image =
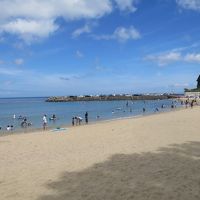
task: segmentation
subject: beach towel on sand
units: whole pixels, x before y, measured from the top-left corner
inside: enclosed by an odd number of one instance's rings
[[[50,131],[54,132],[66,130],[66,128],[58,128],[60,127],[56,128]]]

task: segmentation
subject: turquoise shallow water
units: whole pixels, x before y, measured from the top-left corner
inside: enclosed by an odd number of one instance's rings
[[[150,114],[155,112],[156,108],[158,108],[159,112],[170,111],[173,100],[164,100],[128,101],[128,107],[127,105],[127,101],[103,101],[81,102],[73,102],[55,103],[51,103],[45,102],[46,98],[36,98],[8,98],[0,99],[0,127],[2,127],[0,133],[5,132],[7,125],[13,125],[15,131],[21,131],[23,130],[20,125],[22,121],[17,119],[19,115],[26,116],[27,120],[32,123],[32,126],[28,128],[29,130],[42,127],[42,118],[45,113],[49,119],[54,113],[58,119],[56,121],[52,121],[48,120],[48,127],[54,128],[59,127],[66,125],[71,125],[71,120],[73,116],[81,116],[84,120],[84,115],[87,110],[89,117],[89,122],[94,122],[100,120],[105,120],[142,115],[143,115],[143,108],[147,109],[146,110],[145,114]],[[174,102],[177,108],[181,106],[179,102]],[[12,119],[14,114],[16,115],[16,119]],[[164,104],[164,108],[160,107]],[[99,118],[96,117],[99,116]]]

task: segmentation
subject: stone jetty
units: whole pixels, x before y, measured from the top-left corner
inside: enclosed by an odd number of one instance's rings
[[[106,101],[123,100],[149,100],[166,99],[175,98],[178,96],[174,95],[167,94],[149,95],[140,95],[136,94],[132,95],[123,94],[123,95],[118,94],[116,95],[93,95],[75,96],[56,96],[50,97],[45,101],[48,102],[67,102],[84,101]]]

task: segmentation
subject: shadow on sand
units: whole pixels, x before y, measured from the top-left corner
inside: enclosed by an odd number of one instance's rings
[[[200,200],[200,142],[191,142],[180,145],[172,145],[167,148],[162,148],[156,153],[147,153],[127,155],[119,154],[113,156],[106,162],[97,164],[85,170],[78,172],[64,172],[61,176],[60,180],[46,184],[47,188],[53,191],[55,195],[42,196],[37,200],[133,200]]]

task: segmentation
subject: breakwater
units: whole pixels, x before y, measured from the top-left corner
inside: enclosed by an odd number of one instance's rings
[[[161,99],[159,100],[168,99],[176,98],[176,96],[174,95],[169,95],[165,94],[163,95],[100,95],[92,96],[88,95],[82,96],[56,96],[50,97],[45,101],[48,102],[68,102],[85,101],[111,101],[128,100],[126,101],[133,100],[156,100]]]

